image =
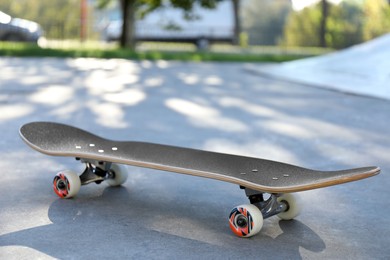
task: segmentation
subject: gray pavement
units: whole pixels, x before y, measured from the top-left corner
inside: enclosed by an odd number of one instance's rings
[[[249,73],[243,64],[160,62],[134,62],[125,60],[0,58],[0,169],[0,259],[23,259],[134,258],[138,257],[199,259],[203,258],[296,259],[389,259],[390,212],[388,188],[390,184],[390,101],[340,93],[276,80]],[[55,173],[64,169],[82,170],[82,165],[70,158],[49,157],[38,153],[26,146],[18,136],[18,129],[25,122],[46,120],[72,124],[111,139],[147,141],[266,158],[318,169],[329,170],[378,164],[382,169],[381,175],[362,181],[300,193],[304,209],[295,221],[280,221],[275,217],[266,220],[260,233],[251,239],[242,239],[234,236],[228,226],[227,217],[232,207],[247,202],[245,195],[236,185],[212,180],[128,166],[130,173],[128,181],[121,188],[110,188],[105,184],[84,186],[76,198],[69,200],[58,199],[50,186]]]

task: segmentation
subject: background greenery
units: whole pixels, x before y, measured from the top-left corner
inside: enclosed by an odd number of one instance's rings
[[[0,42],[0,56],[37,57],[84,57],[107,58],[120,58],[136,60],[169,60],[192,61],[198,62],[205,61],[230,62],[281,62],[295,60],[321,54],[328,52],[329,50],[313,48],[305,49],[296,48],[289,50],[282,50],[278,48],[255,48],[245,51],[241,51],[234,48],[224,48],[224,46],[218,46],[212,50],[207,52],[186,51],[185,45],[179,44],[174,45],[175,50],[172,50],[171,43],[159,49],[150,46],[142,47],[146,50],[136,51],[115,47],[103,48],[95,42],[86,43],[72,42],[68,42],[66,47],[44,48],[39,47],[33,44],[23,43]],[[182,52],[176,49],[184,47]]]
[[[40,24],[45,32],[45,36],[50,39],[75,39],[79,38],[80,32],[80,0],[41,0],[37,1],[29,0],[0,0],[0,10],[14,17],[17,17],[34,21]],[[88,38],[97,38],[98,33],[93,31],[93,23],[89,23],[88,34]],[[90,6],[88,12],[90,21],[93,21],[94,10],[93,6]]]
[[[241,11],[242,31],[240,39],[242,47],[246,48],[252,45],[273,45],[285,47],[298,46],[306,46],[317,47],[321,46],[319,34],[322,15],[321,10],[321,3],[306,8],[300,11],[293,11],[290,0],[241,0]],[[326,21],[326,46],[335,49],[344,48],[376,37],[390,31],[390,3],[386,0],[345,0],[339,5],[329,4],[329,12]],[[79,39],[80,31],[80,0],[42,0],[38,1],[26,0],[1,0],[0,5],[0,10],[13,16],[32,20],[38,22],[44,29],[46,38],[50,40],[55,39]],[[101,29],[95,19],[98,15],[98,0],[89,2],[88,17],[88,40],[98,40]],[[158,0],[149,0],[154,3]],[[219,1],[214,1],[217,5]]]
[[[329,5],[329,15],[326,22],[327,30],[325,37],[326,41],[326,46],[337,49],[343,48],[365,41],[375,38],[390,31],[390,4],[385,0],[345,0],[338,5]],[[290,46],[320,46],[319,37],[312,37],[318,35],[321,17],[321,6],[319,4],[306,8],[299,12],[291,12],[288,16],[284,27],[282,39],[279,44]]]
[[[286,46],[320,46],[320,24],[322,16],[321,3],[307,7],[300,11],[293,11],[289,0],[248,0],[243,7],[243,24],[244,32],[248,34],[248,40],[250,44],[258,45],[271,44]],[[326,21],[326,46],[331,48],[338,49],[343,48],[372,39],[386,33],[390,32],[390,3],[386,0],[344,0],[340,4],[335,5],[328,2],[329,12]]]

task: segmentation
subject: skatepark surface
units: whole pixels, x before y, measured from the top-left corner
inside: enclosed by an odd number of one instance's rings
[[[248,69],[256,72],[265,76],[281,79],[292,82],[331,89],[352,94],[357,94],[370,96],[390,100],[390,34],[386,34],[373,40],[339,51],[334,52],[326,55],[278,64],[272,64],[265,66],[248,65]]]
[[[0,166],[2,170],[0,181],[0,259],[83,259],[100,258],[123,259],[145,257],[151,259],[171,258],[202,259],[231,259],[235,258],[260,259],[388,259],[389,254],[390,213],[388,188],[390,184],[390,102],[384,98],[354,95],[282,80],[249,71],[247,64],[237,63],[196,63],[85,59],[30,58],[2,58],[0,60]],[[30,121],[52,121],[74,125],[110,139],[144,141],[265,158],[322,170],[333,170],[355,167],[377,165],[383,169],[380,175],[361,181],[299,193],[303,207],[302,214],[292,221],[280,221],[276,216],[265,220],[263,228],[257,236],[247,239],[235,237],[228,225],[228,216],[232,207],[249,202],[244,193],[235,185],[219,181],[129,166],[129,178],[122,187],[114,188],[104,183],[83,186],[76,198],[68,200],[59,199],[52,190],[52,179],[57,172],[64,169],[83,170],[83,166],[72,158],[50,157],[31,150],[19,137],[19,127]]]

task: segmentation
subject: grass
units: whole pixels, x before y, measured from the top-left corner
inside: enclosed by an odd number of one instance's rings
[[[199,52],[186,46],[180,51],[180,45],[151,45],[145,44],[138,47],[136,51],[118,48],[112,45],[80,44],[73,44],[59,43],[46,45],[45,49],[33,44],[0,42],[0,56],[27,57],[69,57],[73,58],[82,57],[105,58],[119,58],[135,60],[167,60],[190,61],[195,61],[199,62],[204,61],[229,62],[278,62],[289,61],[316,55],[324,53],[324,50],[318,51],[318,50],[306,52],[300,51],[289,51],[273,48],[271,52],[265,48],[261,49],[257,48],[246,49],[242,49],[232,46],[213,46],[209,52]],[[160,46],[160,48],[155,47]]]

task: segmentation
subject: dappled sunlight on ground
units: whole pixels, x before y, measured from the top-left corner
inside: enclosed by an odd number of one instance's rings
[[[87,106],[94,115],[96,123],[98,123],[101,125],[112,128],[124,128],[128,127],[128,125],[124,120],[125,114],[123,110],[119,105],[111,103],[100,103],[95,100],[92,100],[87,103]]]
[[[367,124],[370,120],[370,113],[376,113],[376,108],[372,107],[372,112],[357,116],[354,107],[349,107],[348,98],[333,99],[329,92],[319,93],[295,86],[285,86],[273,83],[268,80],[245,73],[240,64],[218,64],[210,63],[202,64],[159,61],[155,62],[145,61],[138,62],[116,59],[111,60],[82,58],[78,59],[23,59],[24,68],[19,67],[17,59],[8,58],[2,60],[4,69],[1,75],[0,118],[1,122],[25,122],[33,120],[54,120],[89,128],[90,124],[106,128],[123,129],[117,134],[123,139],[138,139],[200,148],[205,147],[224,147],[232,153],[245,153],[263,155],[261,144],[267,143],[267,157],[298,164],[323,166],[330,161],[337,165],[355,165],[355,159],[372,161],[368,150],[383,150],[382,143],[378,140],[365,149],[365,142],[359,141],[375,134]],[[291,156],[302,153],[314,153],[319,157],[306,160],[305,156]],[[376,114],[383,123],[387,117]],[[362,104],[358,104],[359,109],[366,106],[363,99]],[[344,120],[350,120],[352,124],[344,124]],[[219,139],[222,145],[214,144]],[[213,146],[209,145],[209,140],[213,140]]]
[[[252,157],[258,157],[271,160],[278,161],[288,161],[292,162],[297,161],[297,157],[294,155],[293,151],[289,151],[269,140],[265,140],[253,141],[245,143],[239,143],[232,141],[224,139],[214,138],[216,139],[209,139],[204,145],[203,149],[207,150],[211,150],[224,153],[238,154],[247,156]]]
[[[218,100],[220,105],[225,108],[233,108],[242,110],[244,112],[252,114],[252,115],[261,117],[266,118],[275,118],[281,116],[281,114],[276,111],[276,110],[268,108],[268,107],[257,104],[251,103],[241,98],[231,97],[226,96],[224,97],[223,97]],[[261,99],[261,97],[258,98]]]
[[[36,256],[62,257],[67,252],[72,258],[86,254],[83,244],[90,242],[91,235],[107,248],[107,252],[125,248],[136,251],[149,246],[149,251],[159,247],[173,255],[179,251],[184,255],[195,250],[209,251],[222,256],[238,256],[244,247],[251,258],[261,255],[271,259],[277,252],[286,258],[303,258],[351,256],[356,247],[362,248],[362,259],[375,255],[379,257],[387,253],[370,245],[371,241],[381,243],[375,232],[361,234],[360,226],[368,226],[377,215],[377,209],[386,209],[388,200],[375,200],[377,190],[384,192],[389,183],[388,173],[366,181],[332,187],[329,192],[321,190],[301,193],[308,210],[292,222],[281,222],[276,218],[268,219],[260,235],[251,239],[239,240],[232,236],[223,221],[231,207],[248,201],[240,188],[228,183],[176,174],[131,167],[131,176],[123,188],[107,188],[104,184],[87,186],[79,197],[73,200],[56,200],[51,197],[51,173],[58,168],[70,168],[75,165],[71,158],[48,157],[31,150],[23,143],[18,134],[19,126],[31,121],[54,121],[74,125],[110,139],[153,142],[270,159],[322,170],[338,169],[371,165],[380,165],[384,172],[390,170],[389,102],[356,96],[351,96],[320,89],[280,82],[247,73],[244,65],[229,63],[199,63],[134,61],[114,59],[69,59],[1,58],[0,63],[0,126],[2,137],[0,141],[0,163],[3,173],[0,192],[0,206],[7,206],[0,213],[0,253],[17,251],[22,256],[31,252]],[[388,231],[388,219],[381,217],[376,219],[373,230],[382,234],[381,227]],[[361,192],[372,191],[369,211],[365,202],[354,197]],[[350,219],[361,212],[365,215],[350,225]],[[29,218],[21,220],[19,212],[26,213]],[[54,239],[59,233],[64,239]],[[25,245],[35,250],[23,250]],[[348,244],[346,240],[356,241]]]
[[[0,119],[2,123],[4,123],[8,121],[17,119],[23,117],[27,116],[33,112],[34,110],[33,106],[27,105],[21,105],[17,104],[19,105],[1,105],[0,108]]]
[[[375,106],[366,114],[355,116],[355,107],[349,107],[348,98],[333,99],[329,92],[318,93],[301,87],[276,84],[266,79],[247,74],[239,64],[221,64],[207,63],[203,64],[159,61],[155,62],[145,61],[135,62],[127,60],[113,59],[109,60],[81,58],[77,59],[23,59],[24,67],[20,67],[17,59],[8,58],[1,60],[4,68],[1,75],[0,118],[1,122],[25,122],[33,120],[54,120],[89,128],[90,124],[106,128],[123,129],[117,135],[123,139],[135,139],[174,144],[199,148],[206,147],[219,150],[224,147],[232,153],[266,155],[262,151],[267,150],[268,157],[297,164],[326,166],[329,161],[340,166],[355,165],[355,159],[371,161],[369,150],[383,150],[381,142],[377,141],[369,147],[365,148],[365,143],[359,141],[375,134],[367,124],[370,120],[370,113],[376,113]],[[319,157],[306,160],[305,156],[291,156],[295,154],[313,153]],[[344,124],[344,120],[350,120],[352,124]],[[377,115],[384,121],[386,116]],[[265,143],[268,149],[261,149]],[[220,140],[221,145],[216,144],[216,140]],[[364,101],[359,107],[365,107]],[[109,138],[110,132],[106,131]]]
[[[126,90],[119,93],[111,93],[105,94],[103,95],[103,99],[109,102],[122,104],[132,106],[136,105],[140,102],[144,100],[146,98],[146,94],[143,92],[139,90],[135,89],[129,89],[131,90]]]
[[[5,246],[7,247],[3,247],[2,252],[4,256],[11,256],[15,257],[15,259],[19,256],[28,256],[35,255],[33,256],[37,259],[48,260],[53,258],[49,255],[41,252],[32,248],[25,246]]]
[[[221,131],[234,132],[243,132],[248,131],[247,126],[241,122],[237,120],[230,118],[221,116],[221,113],[217,110],[213,108],[204,106],[185,100],[173,98],[166,100],[167,107],[183,115],[187,116],[192,125],[199,127],[217,129]]]
[[[54,106],[58,106],[67,103],[71,100],[74,95],[74,91],[73,89],[68,87],[69,86],[62,86],[50,85],[50,86],[40,89],[37,92],[30,95],[30,100],[34,103],[39,103],[45,105]]]

